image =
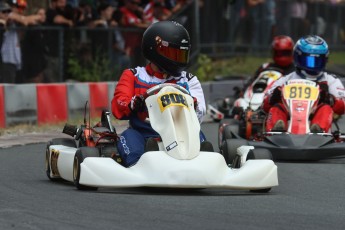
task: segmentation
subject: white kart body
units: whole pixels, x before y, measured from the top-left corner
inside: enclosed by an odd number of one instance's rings
[[[254,111],[258,110],[261,105],[262,105],[266,92],[270,89],[274,82],[282,76],[283,75],[279,72],[275,70],[266,70],[262,72],[261,72],[257,78],[246,90],[242,98],[238,98],[234,103],[234,107],[242,107],[244,111],[245,110],[249,107],[252,111]]]
[[[272,160],[251,160],[245,161],[247,155],[240,153],[243,158],[243,166],[237,169],[232,169],[227,165],[223,156],[216,152],[206,152],[200,151],[200,141],[199,137],[200,125],[193,107],[193,101],[192,97],[171,86],[166,86],[157,93],[147,98],[146,102],[152,127],[161,135],[162,140],[159,144],[160,151],[151,151],[144,153],[136,164],[128,168],[124,167],[116,162],[112,158],[98,157],[87,157],[80,165],[80,175],[79,184],[94,187],[139,187],[146,186],[150,187],[189,188],[224,188],[250,190],[257,190],[271,188],[278,185],[277,167]],[[50,145],[49,150],[51,155],[57,155],[57,161],[56,166],[59,177],[69,181],[73,181],[73,167],[74,155],[77,149],[60,145]]]

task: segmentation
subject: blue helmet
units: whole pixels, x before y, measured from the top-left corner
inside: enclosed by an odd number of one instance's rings
[[[295,45],[293,53],[295,66],[296,66],[297,70],[301,71],[303,75],[309,76],[313,78],[320,76],[322,74],[328,60],[329,52],[328,46],[325,40],[318,36],[314,35],[308,35],[298,40]]]

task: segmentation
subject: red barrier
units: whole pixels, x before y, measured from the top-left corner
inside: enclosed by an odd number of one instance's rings
[[[4,97],[4,89],[3,85],[0,85],[0,128],[4,128],[6,127],[5,118],[5,114]]]
[[[68,113],[67,108],[68,110],[67,95],[67,88],[65,84],[37,84],[37,121],[39,125],[47,123],[55,123],[65,121],[67,121],[68,117]]]
[[[108,84],[106,83],[89,83],[90,99],[90,103],[91,117],[100,117],[102,109],[109,109],[108,88]]]

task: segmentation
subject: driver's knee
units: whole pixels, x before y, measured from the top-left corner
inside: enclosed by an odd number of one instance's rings
[[[145,140],[143,136],[137,131],[131,128],[130,128],[126,130],[120,135],[117,145],[119,153],[123,161],[123,166],[128,167],[134,165],[140,158],[143,154],[145,150]]]

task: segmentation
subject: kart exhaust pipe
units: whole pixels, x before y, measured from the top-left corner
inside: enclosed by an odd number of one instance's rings
[[[62,132],[73,137],[77,134],[78,129],[77,126],[68,124],[66,123],[64,127]]]

